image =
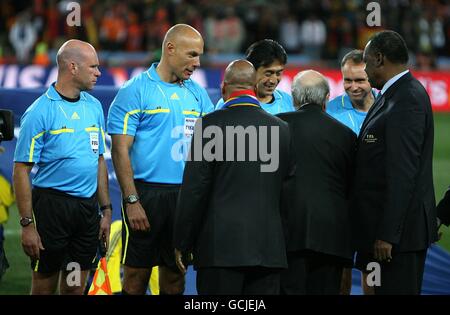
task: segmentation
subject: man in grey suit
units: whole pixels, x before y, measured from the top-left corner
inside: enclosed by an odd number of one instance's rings
[[[277,116],[289,123],[293,145],[296,157],[296,175],[288,186],[289,201],[287,205],[287,244],[289,269],[282,273],[281,292],[285,294],[339,294],[343,267],[351,258],[349,208],[349,193],[356,139],[355,133],[349,128],[324,112],[329,95],[329,86],[327,80],[318,72],[310,70],[298,73],[293,82],[292,91],[296,112],[284,113]]]

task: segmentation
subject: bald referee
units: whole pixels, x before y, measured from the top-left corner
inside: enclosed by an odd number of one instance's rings
[[[184,278],[175,265],[172,242],[173,215],[184,169],[184,158],[188,151],[190,139],[196,119],[213,110],[213,106],[206,91],[190,78],[193,73],[199,66],[204,44],[201,34],[189,25],[179,24],[169,29],[162,44],[162,57],[160,62],[152,64],[149,69],[125,83],[119,91],[110,108],[108,116],[108,132],[112,137],[112,158],[123,196],[123,226],[122,230],[124,275],[123,294],[145,294],[151,272],[153,266],[159,266],[159,276],[160,294],[182,294],[184,290]]]
[[[95,49],[88,43],[77,40],[69,40],[61,46],[57,54],[58,76],[56,82],[26,110],[21,119],[20,131],[14,158],[14,184],[22,229],[22,245],[25,252],[31,259],[32,275],[32,294],[54,294],[60,277],[59,290],[60,294],[83,294],[86,275],[96,255],[98,239],[108,240],[111,218],[111,210],[108,189],[107,169],[103,156],[105,150],[104,133],[104,118],[101,104],[98,100],[84,91],[91,90],[100,76],[99,63]],[[79,277],[71,277],[71,281],[67,281],[67,277],[73,270],[81,270]],[[34,165],[38,166],[30,186],[29,174]],[[103,209],[103,217],[100,216],[99,209]]]

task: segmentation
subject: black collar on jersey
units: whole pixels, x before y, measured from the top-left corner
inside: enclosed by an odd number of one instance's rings
[[[79,94],[77,98],[69,98],[63,95],[58,91],[57,90],[55,86],[55,83],[52,84],[55,90],[60,96],[63,100],[70,102],[73,102],[74,103],[79,101],[80,100],[80,96]]]

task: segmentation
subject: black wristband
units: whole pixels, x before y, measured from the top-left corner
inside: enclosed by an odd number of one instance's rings
[[[108,205],[101,206],[100,209],[102,212],[107,209],[111,209],[112,211],[112,204],[108,204]]]

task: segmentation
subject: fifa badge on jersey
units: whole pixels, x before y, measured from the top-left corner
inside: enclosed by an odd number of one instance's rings
[[[192,136],[194,132],[195,123],[197,119],[198,118],[187,118],[186,116],[184,126],[184,133],[185,137],[189,138],[192,137]]]
[[[90,132],[90,142],[91,148],[94,154],[97,154],[99,147],[99,133],[97,132]]]

